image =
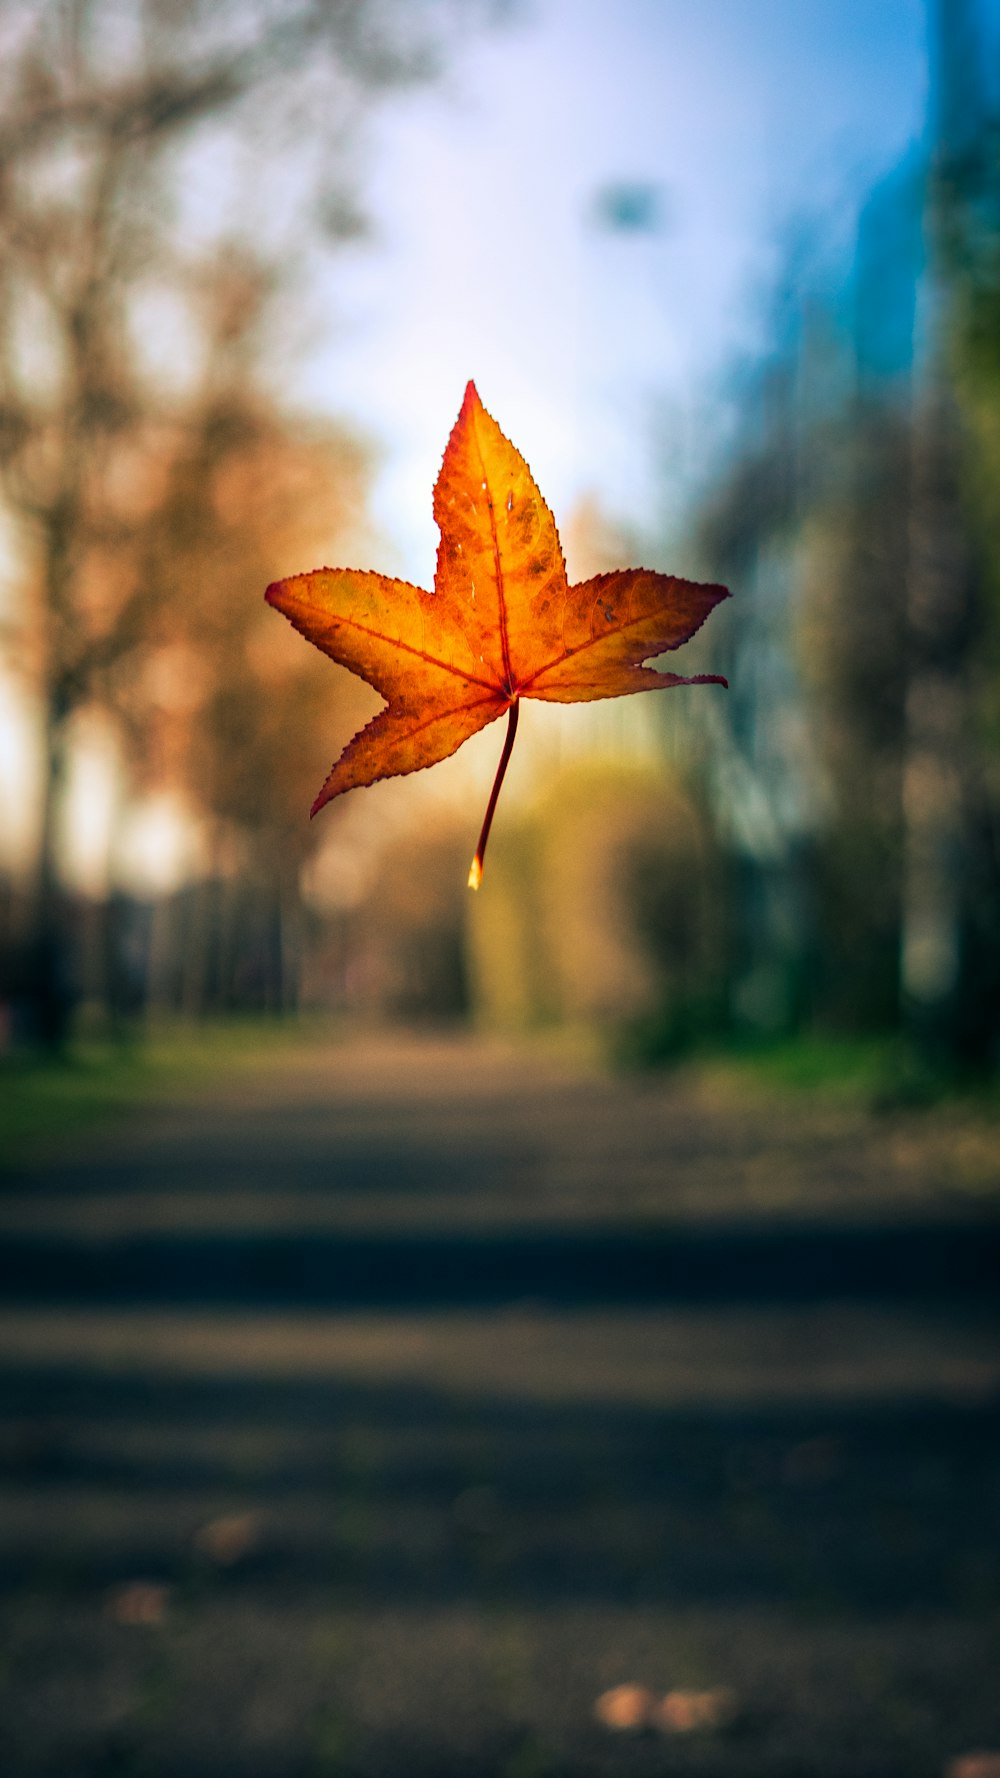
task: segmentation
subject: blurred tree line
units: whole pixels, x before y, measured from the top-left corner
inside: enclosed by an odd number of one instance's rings
[[[730,1014],[739,1023],[792,1031],[810,1025],[852,1032],[905,1030],[932,1061],[979,1069],[995,1064],[1000,1033],[1000,776],[998,772],[998,515],[1000,118],[978,0],[934,0],[930,10],[932,89],[925,141],[871,193],[860,215],[849,278],[811,275],[792,257],[776,302],[774,353],[753,371],[743,392],[740,443],[702,514],[698,541],[706,566],[737,588],[728,636],[732,690],[703,761],[716,823],[727,833],[733,909]]]
[[[0,999],[12,1033],[58,1046],[82,997],[123,1019],[149,999],[195,1012],[230,1005],[283,1006],[295,998],[303,921],[299,881],[315,836],[300,815],[328,753],[331,721],[354,714],[354,686],[268,624],[261,592],[291,562],[359,554],[367,465],[364,443],[291,407],[283,392],[307,316],[297,298],[311,270],[364,227],[355,205],[357,131],[368,108],[400,85],[432,74],[458,6],[348,0],[2,0],[0,22],[0,516],[3,533],[2,663],[7,696],[19,690],[37,728],[37,806],[31,859],[10,862],[0,896]],[[177,895],[137,898],[117,890],[110,856],[106,892],[88,898],[66,887],[66,785],[82,731],[95,721],[113,731],[117,808],[123,820],[139,798],[163,795],[197,832],[202,867]],[[31,796],[33,762],[24,764],[24,798]]]
[[[901,1034],[932,1069],[955,1073],[994,1069],[1000,1047],[1000,67],[990,66],[983,0],[929,0],[930,102],[924,139],[867,195],[847,245],[819,218],[793,232],[770,304],[771,348],[740,372],[734,391],[735,431],[691,527],[694,568],[737,594],[693,647],[731,680],[727,695],[657,699],[662,761],[655,774],[609,769],[565,783],[521,826],[514,892],[476,911],[471,948],[477,999],[506,1020],[585,1017],[619,1024],[637,1054],[666,1056],[701,1040],[783,1038],[807,1031],[858,1036]]]
[[[592,768],[559,785],[496,851],[519,847],[508,894],[493,881],[490,907],[476,908],[471,947],[474,996],[500,1019],[585,1018],[619,1025],[633,1054],[666,1057],[702,1040],[784,1038],[799,1034],[902,1035],[932,1069],[954,1074],[995,1069],[1000,1049],[1000,70],[990,65],[983,0],[929,0],[930,102],[924,139],[867,195],[847,245],[819,218],[793,232],[770,304],[771,348],[740,372],[734,390],[735,430],[692,524],[693,568],[736,593],[691,649],[731,681],[727,695],[656,699],[662,753],[658,770]]]
[[[262,0],[252,8],[169,0],[7,0],[0,8],[0,485],[8,590],[0,642],[40,711],[42,770],[34,864],[0,888],[1,999],[21,1034],[58,1042],[81,999],[124,1026],[141,1010],[288,1009],[301,1000],[379,1016],[475,1017],[513,1027],[573,1021],[626,1032],[634,1052],[665,1056],[705,1039],[904,1031],[935,1065],[983,1070],[996,1064],[1000,1017],[1000,73],[988,65],[979,0],[930,0],[932,90],[925,139],[867,195],[847,249],[818,222],[792,239],[771,307],[771,347],[737,381],[735,432],[694,516],[688,571],[726,581],[737,595],[688,650],[689,668],[727,672],[730,692],[620,701],[588,713],[590,744],[538,774],[534,801],[507,800],[482,896],[465,891],[470,818],[407,795],[408,821],[382,786],[376,821],[349,799],[312,826],[302,816],[338,742],[371,712],[371,700],[262,607],[266,581],[306,561],[364,559],[365,444],[290,407],[284,393],[310,274],[356,232],[354,138],[367,106],[431,71],[454,17],[442,6],[371,0]],[[119,818],[167,791],[191,818],[200,851],[175,885],[127,894],[116,879],[113,819],[105,891],[70,894],[60,850],[67,774],[82,724],[96,715],[116,734]],[[575,578],[656,552],[584,510],[566,544]]]

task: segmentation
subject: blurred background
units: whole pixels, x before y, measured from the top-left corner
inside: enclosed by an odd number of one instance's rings
[[[710,1036],[905,1033],[942,1067],[988,1071],[996,1060],[998,991],[996,410],[998,25],[992,0],[827,4],[473,5],[159,6],[95,4],[3,8],[2,527],[0,934],[3,1043],[12,1048],[179,1015],[317,1007],[366,1016],[445,1017],[507,1028],[595,1020],[656,1052]],[[495,838],[488,897],[468,898],[463,878],[499,747],[491,731],[430,777],[378,787],[307,822],[308,803],[342,744],[378,702],[291,635],[260,598],[268,579],[327,562],[379,568],[430,585],[436,541],[429,496],[468,376],[528,459],[561,524],[571,578],[632,561],[729,584],[736,596],[687,653],[691,669],[725,671],[733,687],[572,711],[528,711]]]
[[[13,1776],[318,1774],[564,1778],[588,1772],[998,1776],[999,1493],[996,1078],[1000,1031],[1000,0],[13,0],[0,0],[0,1687],[0,1765]],[[433,582],[432,483],[469,377],[555,510],[572,580],[631,563],[727,584],[733,593],[677,663],[730,681],[586,707],[525,706],[478,896],[465,879],[503,738],[493,726],[437,768],[307,811],[333,759],[379,702],[263,604],[269,580],[328,563]]]

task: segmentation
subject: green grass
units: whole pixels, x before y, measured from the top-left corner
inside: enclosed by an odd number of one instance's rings
[[[730,1049],[714,1058],[735,1077],[766,1090],[802,1091],[881,1109],[917,1109],[951,1101],[964,1101],[984,1113],[1000,1111],[1000,1081],[996,1076],[968,1075],[955,1068],[929,1061],[901,1037],[857,1038],[805,1035],[795,1038]]]
[[[178,1092],[190,1092],[269,1057],[276,1061],[307,1040],[313,1029],[307,1021],[246,1019],[158,1028],[146,1036],[122,1042],[93,1039],[78,1040],[61,1058],[17,1056],[0,1060],[0,1166],[21,1160],[36,1150],[127,1116]]]
[[[870,1098],[879,1092],[896,1066],[896,1045],[888,1038],[859,1039],[804,1036],[765,1043],[737,1045],[716,1053],[712,1060],[748,1082],[773,1089],[829,1093],[848,1098]]]
[[[1000,1112],[1000,1078],[967,1075],[925,1059],[899,1035],[860,1037],[808,1034],[770,1039],[706,1039],[672,1049],[659,1047],[644,1029],[629,1033],[613,1052],[613,1060],[628,1070],[635,1067],[692,1068],[743,1090],[763,1094],[803,1093],[875,1109],[918,1108],[960,1099],[987,1114]]]

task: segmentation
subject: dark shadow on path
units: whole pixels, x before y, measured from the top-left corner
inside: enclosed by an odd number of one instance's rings
[[[668,1410],[600,1401],[558,1405],[405,1386],[358,1386],[309,1380],[257,1381],[225,1376],[157,1380],[88,1370],[0,1369],[0,1417],[5,1428],[6,1482],[16,1497],[16,1528],[0,1542],[0,1581],[21,1588],[42,1572],[62,1590],[86,1592],[138,1573],[180,1583],[205,1574],[189,1539],[201,1520],[218,1510],[259,1512],[265,1529],[259,1549],[224,1577],[225,1589],[320,1599],[338,1595],[418,1605],[460,1599],[481,1604],[644,1600],[680,1606],[759,1603],[803,1613],[975,1609],[988,1603],[1000,1579],[995,1513],[1000,1491],[1000,1415],[995,1401],[952,1406],[930,1400]]]
[[[0,1300],[40,1303],[166,1304],[337,1309],[344,1307],[424,1308],[493,1306],[525,1299],[561,1306],[679,1302],[809,1302],[829,1298],[893,1301],[990,1294],[1000,1282],[1000,1226],[936,1220],[900,1226],[731,1225],[622,1231],[614,1226],[581,1230],[556,1227],[510,1232],[400,1235],[297,1229],[290,1233],[236,1232],[215,1235],[172,1233],[92,1240],[65,1235],[7,1235],[0,1246]]]

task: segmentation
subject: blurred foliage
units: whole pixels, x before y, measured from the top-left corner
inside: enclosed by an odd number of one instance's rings
[[[737,591],[727,620],[730,695],[709,725],[699,707],[701,782],[713,824],[730,859],[729,978],[721,1027],[736,1037],[800,1033],[903,1034],[899,1092],[919,1097],[939,1083],[993,1070],[1000,1056],[1000,790],[997,718],[1000,677],[998,484],[1000,199],[997,110],[984,66],[983,20],[971,1],[932,8],[932,94],[927,140],[870,191],[858,218],[852,259],[839,265],[804,237],[794,239],[774,295],[771,351],[744,371],[734,391],[739,418],[735,441],[703,503],[696,535],[703,568]]]
[[[371,1018],[470,1020],[500,1028],[593,1030],[621,1059],[670,1060],[711,1047],[883,1045],[879,1093],[915,1101],[996,1066],[1000,1038],[1000,125],[972,0],[933,7],[931,108],[925,139],[867,193],[849,245],[823,243],[821,223],[792,237],[772,295],[769,347],[733,378],[734,427],[691,519],[686,570],[727,582],[736,595],[685,657],[689,669],[727,672],[730,692],[696,699],[673,693],[645,714],[659,747],[610,705],[573,764],[538,773],[533,800],[505,807],[483,894],[467,896],[468,818],[416,800],[405,824],[382,786],[359,817],[340,805],[315,825],[304,814],[339,744],[372,712],[371,696],[278,624],[259,597],[268,580],[321,560],[365,560],[365,442],[293,410],[282,395],[308,257],[357,233],[352,128],[387,90],[426,73],[446,38],[439,9],[302,0],[302,8],[139,10],[149,29],[108,55],[114,9],[32,0],[10,30],[0,84],[0,211],[10,244],[0,275],[0,481],[20,578],[7,606],[6,655],[33,690],[47,741],[38,854],[30,881],[0,883],[1,1037],[60,1037],[78,1008],[122,1032],[147,1012],[290,1011],[304,1002]],[[94,719],[114,730],[119,782],[105,894],[68,894],[60,877],[59,824],[79,725]],[[185,813],[197,856],[173,883],[125,892],[112,866],[131,813],[160,797]],[[239,149],[243,208],[205,240],[185,222],[186,183],[204,132]],[[301,114],[318,158],[275,233],[250,227],[268,154]],[[564,539],[575,576],[670,552],[624,532],[589,501]],[[184,377],[151,362],[141,324],[151,289],[185,315]]]
[[[470,842],[465,824],[442,818],[425,823],[419,833],[408,832],[382,851],[378,875],[349,917],[344,946],[349,975],[346,985],[351,1006],[362,1014],[393,1017],[406,1021],[462,1019],[469,1013],[469,990],[463,943],[463,918],[469,896],[466,883]]]
[[[157,909],[137,998],[172,998],[195,1012],[239,998],[242,909],[249,901],[270,900],[270,946],[250,940],[251,1003],[281,1007],[294,998],[302,924],[298,876],[314,841],[302,816],[327,759],[317,723],[339,713],[349,734],[357,695],[265,631],[261,591],[279,572],[358,544],[367,462],[359,443],[294,411],[283,392],[308,316],[302,300],[310,268],[358,232],[355,147],[366,111],[388,92],[435,72],[457,19],[476,7],[366,0],[263,0],[252,8],[194,0],[179,8],[145,0],[123,10],[111,0],[29,0],[0,14],[0,513],[10,544],[0,665],[19,678],[37,715],[41,756],[35,857],[0,901],[4,1000],[14,1034],[59,1046],[81,997],[97,997],[116,1019],[137,996],[112,980],[116,935],[95,955],[75,942],[90,913],[66,888],[63,854],[68,793],[82,726],[98,724],[114,751],[118,816],[109,843],[109,931],[119,827],[144,800],[167,797],[202,853],[194,923]]]
[[[596,762],[562,772],[523,818],[498,832],[489,893],[477,898],[470,927],[471,968],[477,1012],[488,1023],[511,1027],[552,1023],[618,1025],[668,1003],[679,1037],[701,1025],[707,1000],[720,989],[725,964],[720,945],[725,920],[721,860],[704,817],[681,781],[662,770]]]

